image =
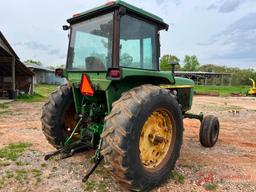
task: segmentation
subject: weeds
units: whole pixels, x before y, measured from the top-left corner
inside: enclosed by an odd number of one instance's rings
[[[181,184],[184,184],[185,182],[185,177],[181,174],[174,170],[171,172],[170,178]]]
[[[38,184],[41,180],[41,176],[42,174],[41,170],[36,169],[32,169],[31,172],[36,179],[36,180]]]
[[[0,158],[0,167],[5,167],[10,165],[10,162],[5,160],[1,160]]]
[[[204,188],[209,191],[215,191],[217,189],[217,185],[212,183],[208,183],[204,185]]]
[[[28,172],[27,171],[23,169],[18,169],[20,170],[16,170],[15,173],[16,173],[15,178],[17,181],[22,182],[27,179],[28,175]]]
[[[84,191],[89,192],[97,191],[102,192],[107,192],[107,183],[103,180],[98,182],[94,181],[87,181],[84,185]]]
[[[26,148],[30,147],[32,145],[29,143],[17,143],[13,144],[10,144],[2,149],[0,149],[0,158],[3,158],[9,160],[16,161],[18,157],[22,155]]]
[[[0,109],[8,109],[10,107],[4,103],[0,103]]]

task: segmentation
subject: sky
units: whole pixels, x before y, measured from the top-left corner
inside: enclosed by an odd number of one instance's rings
[[[169,32],[161,31],[161,55],[170,54],[178,56],[182,61],[185,55],[196,55],[201,64],[214,64],[223,65],[231,67],[250,68],[256,69],[256,0],[148,0],[126,0],[126,2],[162,17],[166,23],[170,25]],[[78,13],[108,2],[105,0],[74,0],[70,1],[66,0],[39,0],[35,1],[31,0],[0,0],[0,29],[22,61],[29,59],[40,60],[44,66],[52,66],[65,64],[68,45],[68,32],[62,30],[62,25],[66,24],[66,19],[70,18],[73,14]]]

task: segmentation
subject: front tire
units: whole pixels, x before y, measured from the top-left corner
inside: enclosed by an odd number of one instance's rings
[[[101,136],[103,139],[102,151],[101,152],[105,160],[105,166],[113,175],[117,179],[121,185],[130,190],[147,190],[159,185],[162,181],[166,179],[170,172],[174,167],[179,156],[182,143],[183,133],[183,124],[181,111],[177,102],[174,96],[170,94],[169,90],[164,89],[151,85],[144,85],[133,89],[123,94],[121,98],[112,105],[112,111],[105,119],[105,129]]]
[[[205,147],[209,147],[209,148],[214,146],[218,140],[219,132],[219,122],[218,118],[212,115],[209,115],[204,118],[201,124],[200,129],[199,137],[201,145]]]

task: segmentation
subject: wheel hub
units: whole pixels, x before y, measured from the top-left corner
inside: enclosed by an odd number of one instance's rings
[[[140,154],[140,158],[142,163],[145,168],[155,168],[160,165],[166,156],[171,146],[173,134],[173,123],[171,114],[166,110],[161,108],[152,113],[147,120],[144,125],[140,136],[139,146]]]

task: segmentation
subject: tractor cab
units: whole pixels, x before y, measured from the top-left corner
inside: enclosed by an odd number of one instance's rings
[[[67,65],[67,71],[100,72],[106,72],[110,69],[130,68],[134,69],[159,70],[159,55],[160,57],[159,31],[163,29],[168,29],[168,25],[160,18],[152,14],[121,1],[113,1],[94,9],[78,14],[74,15],[74,17],[68,20],[69,26],[63,27],[66,29],[71,29]],[[109,73],[112,75],[116,75],[118,73]]]

